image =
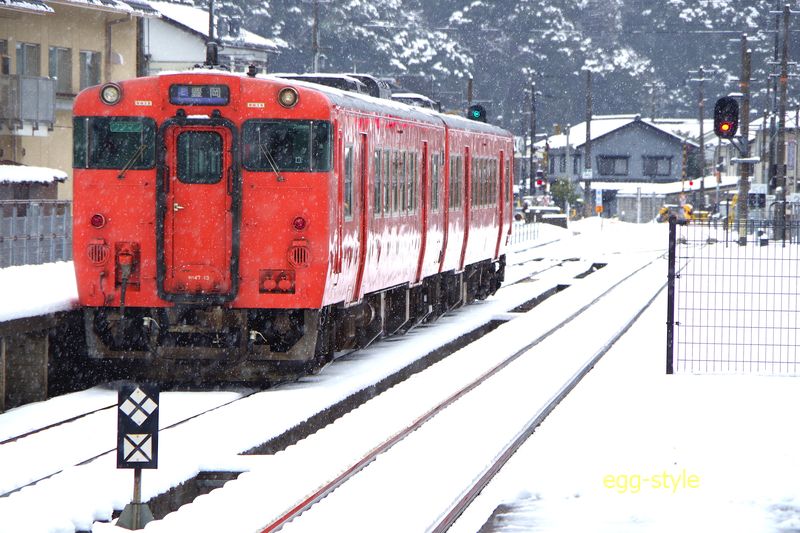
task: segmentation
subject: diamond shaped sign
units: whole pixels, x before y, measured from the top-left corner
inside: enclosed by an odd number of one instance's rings
[[[157,453],[159,408],[159,392],[157,388],[149,386],[133,384],[125,384],[120,387],[118,397],[117,468],[157,468]]]

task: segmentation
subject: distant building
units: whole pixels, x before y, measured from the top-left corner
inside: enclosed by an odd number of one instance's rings
[[[643,119],[638,115],[616,115],[612,116],[593,116],[591,123],[591,171],[587,173],[584,168],[584,147],[586,139],[586,122],[581,123],[570,127],[565,131],[537,143],[537,149],[548,147],[546,168],[548,179],[551,183],[561,177],[570,179],[577,187],[583,189],[588,178],[593,189],[603,191],[602,198],[605,216],[619,216],[615,191],[637,184],[644,185],[678,183],[689,180],[688,169],[690,160],[698,150],[699,124],[696,120],[670,119]],[[705,200],[695,198],[696,204],[702,204]]]
[[[149,75],[164,71],[184,70],[206,61],[206,44],[209,28],[209,17],[207,11],[190,5],[161,2],[149,2],[150,6],[160,14],[160,18],[148,19],[143,23],[142,46],[146,64],[143,75]],[[215,15],[215,34],[221,46],[219,54],[219,62],[234,71],[243,71],[252,63],[262,72],[266,72],[270,54],[278,53],[280,49],[288,46],[286,42],[280,39],[267,39],[242,28],[239,21]]]
[[[153,10],[137,1],[125,2],[118,0],[0,0],[0,159],[25,166],[58,169],[71,177],[72,163],[72,106],[75,95],[84,88],[105,82],[135,77],[137,64],[136,37],[141,18],[153,15]],[[71,199],[71,181],[58,185],[58,198]],[[19,169],[6,168],[7,172],[20,173]]]

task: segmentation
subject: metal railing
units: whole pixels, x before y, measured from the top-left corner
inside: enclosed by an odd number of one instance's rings
[[[534,241],[539,238],[539,233],[540,222],[533,222],[527,223],[523,221],[514,221],[513,224],[511,238],[509,242],[510,245],[516,245],[532,241]]]
[[[12,266],[72,260],[72,229],[71,202],[55,200],[1,200],[0,205],[0,268]]]
[[[681,225],[674,218],[670,218],[667,327],[667,373],[759,374],[770,375],[800,375],[800,222],[789,221],[777,230],[774,220],[748,221],[741,235],[727,224],[695,221]]]
[[[10,127],[20,127],[27,122],[49,126],[53,125],[55,120],[56,80],[49,78],[14,75],[0,75],[0,121],[8,123]]]

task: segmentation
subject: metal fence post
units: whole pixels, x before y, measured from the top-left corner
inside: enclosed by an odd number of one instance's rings
[[[667,333],[666,374],[673,374],[674,366],[674,353],[675,299],[675,272],[676,250],[676,233],[677,219],[673,214],[669,219],[668,268],[667,301]]]

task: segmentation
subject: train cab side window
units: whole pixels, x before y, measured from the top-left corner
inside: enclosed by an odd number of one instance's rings
[[[353,151],[353,146],[349,145],[345,146],[344,163],[343,204],[343,210],[345,219],[352,219],[353,211],[352,205],[353,195],[354,156]]]
[[[105,169],[119,169],[126,168],[137,170],[154,168],[155,162],[155,139],[156,125],[153,119],[138,117],[74,117],[73,122],[73,167],[78,168]]]

